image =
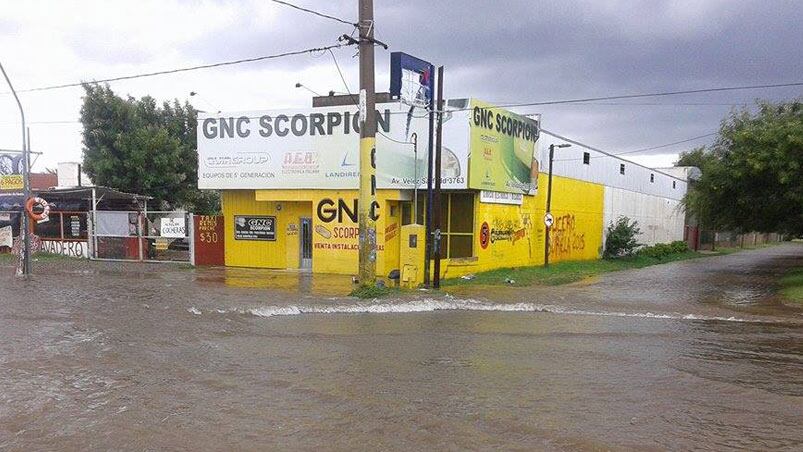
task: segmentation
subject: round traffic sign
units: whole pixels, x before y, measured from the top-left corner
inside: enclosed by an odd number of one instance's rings
[[[490,238],[490,231],[489,226],[487,222],[483,222],[481,226],[479,235],[481,248],[485,250],[488,246]]]
[[[554,222],[554,218],[552,214],[548,212],[548,213],[545,214],[544,219],[544,223],[547,227],[551,227],[552,226]]]

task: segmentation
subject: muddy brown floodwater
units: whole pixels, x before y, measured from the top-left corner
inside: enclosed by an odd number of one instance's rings
[[[448,296],[416,292],[393,300],[359,301],[341,296],[349,290],[349,278],[237,269],[185,269],[167,265],[121,264],[63,260],[37,262],[31,279],[16,279],[8,263],[0,266],[0,450],[367,450],[399,449],[646,450],[693,449],[802,450],[803,442],[803,310],[781,303],[774,286],[777,276],[791,266],[803,264],[803,246],[786,245],[606,275],[595,280],[556,288],[463,288]]]

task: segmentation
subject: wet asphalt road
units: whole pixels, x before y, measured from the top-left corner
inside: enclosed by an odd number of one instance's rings
[[[789,267],[803,264],[803,245],[786,245],[617,273],[564,287],[459,289],[451,296],[413,293],[396,300],[366,303],[339,296],[349,290],[349,278],[233,269],[188,270],[170,266],[64,261],[38,262],[31,280],[14,279],[11,266],[0,264],[0,450],[257,450],[280,449],[307,450],[401,449],[640,450],[692,449],[803,450],[803,309],[783,304],[775,292],[775,278]]]

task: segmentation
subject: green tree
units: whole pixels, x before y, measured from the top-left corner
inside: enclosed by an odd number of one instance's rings
[[[125,191],[152,196],[160,208],[185,208],[200,213],[215,213],[219,208],[219,195],[214,192],[203,192],[197,189],[197,163],[196,140],[197,112],[189,103],[181,104],[178,100],[158,106],[155,100],[148,96],[137,99],[130,96],[124,99],[113,92],[108,85],[84,84],[85,94],[81,111],[81,121],[83,125],[83,168],[96,184],[113,187]]]
[[[714,155],[703,146],[691,150],[680,153],[679,159],[675,166],[693,166],[702,170],[706,165],[715,160]]]
[[[734,111],[722,121],[718,138],[710,149],[696,149],[681,156],[679,164],[693,164],[702,170],[702,178],[692,186],[685,200],[688,209],[699,217],[703,224],[709,227],[739,231],[778,232],[803,235],[803,103],[794,101],[780,104],[760,102],[755,113],[745,109]]]

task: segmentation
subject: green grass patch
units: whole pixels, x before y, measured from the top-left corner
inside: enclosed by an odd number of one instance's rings
[[[360,286],[352,290],[353,291],[348,295],[363,299],[368,299],[379,298],[400,293],[401,289],[393,287],[377,286]]]
[[[784,298],[790,301],[803,304],[803,267],[798,267],[788,272],[780,281],[781,289],[781,293]]]
[[[33,253],[32,258],[33,261],[53,261],[72,260],[78,258],[62,255],[61,254],[42,252]]]
[[[670,262],[710,256],[712,253],[703,254],[691,251],[669,254],[659,258],[650,256],[640,255],[611,259],[580,261],[558,262],[547,267],[539,266],[499,269],[476,274],[474,279],[468,280],[457,278],[452,278],[441,281],[443,286],[457,286],[471,284],[523,286],[540,285],[559,285],[579,281],[586,278],[609,272],[639,268]]]

